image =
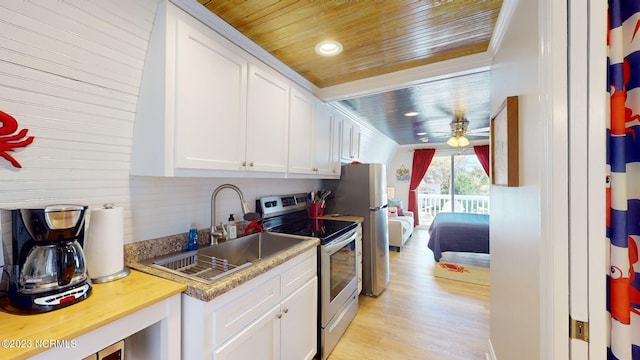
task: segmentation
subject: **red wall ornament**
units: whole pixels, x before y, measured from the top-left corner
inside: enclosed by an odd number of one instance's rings
[[[22,148],[28,146],[33,142],[34,138],[33,136],[27,136],[28,129],[22,129],[17,134],[13,134],[18,130],[18,124],[15,118],[0,110],[0,122],[3,126],[0,126],[0,156],[10,162],[15,168],[22,168],[21,164],[13,157],[8,153],[17,148]]]

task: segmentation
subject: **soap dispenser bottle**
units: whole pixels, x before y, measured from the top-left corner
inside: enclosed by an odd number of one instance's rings
[[[197,250],[199,245],[198,240],[198,231],[196,225],[192,223],[189,230],[188,237],[187,250],[191,251],[192,250]]]
[[[237,228],[235,222],[234,214],[230,214],[227,225],[227,231],[229,238],[229,239],[233,239],[237,238]]]

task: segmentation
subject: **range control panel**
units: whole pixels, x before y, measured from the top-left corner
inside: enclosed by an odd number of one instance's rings
[[[309,201],[309,195],[305,193],[298,193],[298,194],[266,196],[256,200],[256,211],[260,212],[263,218],[267,218],[288,213],[306,209]]]

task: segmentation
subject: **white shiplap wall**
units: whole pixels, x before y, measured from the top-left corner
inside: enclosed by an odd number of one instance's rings
[[[113,202],[128,209],[129,197],[129,163],[131,148],[131,138],[139,85],[150,31],[157,5],[155,1],[134,1],[118,0],[106,2],[74,1],[20,1],[2,0],[0,4],[0,102],[0,109],[16,118],[21,128],[27,128],[35,140],[31,145],[12,154],[24,167],[16,170],[6,162],[0,161],[0,208],[39,206],[55,203],[75,203],[96,206],[106,202]]]
[[[360,121],[361,127],[361,154],[360,161],[364,163],[381,163],[388,164],[399,145],[384,135],[378,130]]]
[[[7,112],[18,120],[20,128],[28,128],[35,139],[32,145],[12,153],[24,168],[18,170],[0,158],[0,208],[33,207],[56,203],[75,203],[98,207],[107,202],[112,202],[125,208],[125,243],[186,232],[192,221],[202,228],[209,225],[211,191],[223,183],[234,183],[242,189],[251,209],[256,196],[311,191],[319,186],[319,180],[226,179],[129,177],[132,138],[136,106],[143,65],[158,0],[125,0],[91,1],[82,0],[42,1],[0,0],[0,110]],[[383,138],[384,147],[375,141],[370,130],[363,129],[363,158],[370,162],[386,162],[389,156],[385,149],[396,144]],[[222,191],[217,202],[219,220],[226,220],[229,213],[240,214],[238,202],[233,191]]]

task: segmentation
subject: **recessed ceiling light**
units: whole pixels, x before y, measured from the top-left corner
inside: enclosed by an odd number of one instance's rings
[[[429,139],[425,137],[418,139],[422,142],[428,142]]]
[[[414,117],[420,114],[417,112],[408,112],[404,114],[404,116],[409,117]]]
[[[421,136],[426,135],[426,132],[420,132],[416,133],[417,136]]]
[[[319,43],[315,47],[315,52],[322,56],[333,56],[337,55],[342,52],[343,48],[342,44],[336,41],[332,40],[326,40],[328,41],[323,41]]]

